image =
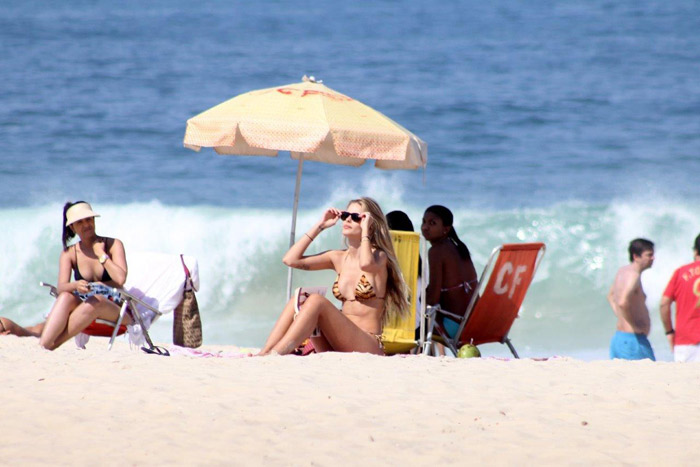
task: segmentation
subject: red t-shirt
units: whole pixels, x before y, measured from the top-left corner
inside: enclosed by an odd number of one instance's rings
[[[676,302],[676,313],[675,336],[674,343],[678,345],[694,345],[700,343],[700,260],[678,268],[674,273],[663,294]]]

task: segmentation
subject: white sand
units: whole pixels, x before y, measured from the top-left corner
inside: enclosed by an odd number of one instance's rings
[[[426,357],[377,357],[360,354],[324,354],[305,357],[225,358],[160,357],[133,351],[123,342],[107,353],[106,340],[94,338],[82,352],[69,343],[53,353],[41,350],[34,338],[0,337],[1,422],[0,427],[0,465],[395,465],[487,464],[506,465],[576,464],[695,465],[700,461],[700,365],[689,364],[613,361],[587,363],[571,359],[504,361],[492,359],[455,360]],[[225,347],[207,347],[211,350],[233,350]]]

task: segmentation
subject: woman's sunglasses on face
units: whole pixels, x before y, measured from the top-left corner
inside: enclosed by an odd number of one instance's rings
[[[342,211],[340,215],[340,220],[345,221],[349,216],[353,222],[359,223],[360,222],[362,218],[360,214],[358,213],[351,213],[346,211]]]

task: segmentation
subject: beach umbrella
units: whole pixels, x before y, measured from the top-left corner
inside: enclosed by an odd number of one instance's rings
[[[381,113],[354,99],[329,88],[313,78],[304,76],[302,82],[247,92],[222,103],[187,120],[184,142],[185,147],[198,151],[203,147],[212,147],[219,154],[236,155],[277,156],[278,151],[288,151],[298,164],[294,196],[290,246],[295,242],[296,221],[303,162],[308,160],[342,165],[359,166],[369,159],[375,160],[375,167],[382,169],[419,169],[427,164],[427,144],[412,133]],[[287,285],[287,296],[291,296],[291,268]]]

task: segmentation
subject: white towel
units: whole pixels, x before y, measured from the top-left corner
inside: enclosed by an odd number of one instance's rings
[[[128,258],[128,273],[125,288],[128,292],[157,309],[162,313],[170,313],[178,306],[182,299],[185,286],[185,275],[182,263],[179,255],[147,252],[130,252]],[[184,260],[191,274],[195,289],[199,290],[198,262],[193,256],[184,256]],[[145,308],[139,307],[139,311],[145,312]]]
[[[128,265],[127,280],[124,287],[128,292],[163,313],[170,313],[179,305],[182,300],[185,287],[185,274],[181,259],[179,254],[171,254],[148,252],[129,252],[127,261]],[[198,263],[196,258],[185,255],[183,258],[190,272],[195,290],[199,290],[199,282]],[[141,328],[137,323],[127,326],[130,343],[137,346],[143,345],[144,339]],[[136,305],[143,319],[145,328],[148,329],[155,317],[155,313],[140,305]],[[75,340],[77,347],[84,348],[90,336],[81,333],[76,336]]]

